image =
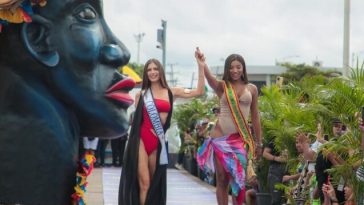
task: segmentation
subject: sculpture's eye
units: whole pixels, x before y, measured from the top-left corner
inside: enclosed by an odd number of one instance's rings
[[[89,5],[84,5],[77,8],[75,14],[76,18],[87,23],[91,23],[94,22],[97,16],[97,15],[94,9]]]
[[[81,11],[78,13],[78,17],[79,17],[86,20],[91,20],[96,18],[96,14],[95,13],[92,9],[88,8],[85,8],[85,9]]]

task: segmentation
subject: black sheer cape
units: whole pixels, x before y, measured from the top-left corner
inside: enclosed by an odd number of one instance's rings
[[[123,161],[123,166],[120,181],[119,192],[119,196],[118,205],[140,205],[139,193],[138,172],[138,154],[140,139],[140,128],[143,120],[143,116],[142,109],[144,105],[143,96],[141,96],[138,103],[136,110],[134,114],[133,121],[127,146]],[[158,146],[157,157],[157,167],[153,176],[149,190],[147,194],[145,205],[166,205],[166,194],[167,190],[166,179],[166,173],[167,165],[159,165],[159,160],[161,148],[161,144],[159,142]],[[170,125],[171,118],[173,106],[173,96],[170,90],[168,89],[169,100],[171,107],[171,109],[168,114],[166,122],[164,126],[164,131],[166,132]]]

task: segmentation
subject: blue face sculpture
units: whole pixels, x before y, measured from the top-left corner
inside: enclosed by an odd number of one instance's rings
[[[101,136],[119,136],[127,130],[127,124],[124,110],[132,103],[132,99],[124,92],[134,86],[133,82],[119,74],[117,68],[127,63],[130,57],[129,52],[110,30],[103,17],[102,6],[102,1],[76,1],[69,0],[65,1],[49,1],[47,6],[39,9],[39,16],[35,18],[35,23],[26,26],[23,32],[29,49],[32,56],[47,67],[49,87],[54,91],[57,97],[69,105],[78,116],[82,135]],[[39,38],[44,47],[37,48]]]
[[[70,199],[76,179],[79,137],[84,136],[105,137],[110,138],[119,137],[125,134],[128,126],[128,119],[126,115],[126,109],[134,102],[127,92],[135,86],[133,81],[118,73],[117,69],[121,66],[127,64],[130,57],[128,50],[113,34],[103,18],[102,0],[49,0],[45,7],[35,7],[31,23],[6,26],[0,34],[0,180],[0,203],[41,204],[70,204]]]

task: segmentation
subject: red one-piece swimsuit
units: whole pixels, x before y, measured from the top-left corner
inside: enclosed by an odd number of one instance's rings
[[[148,155],[150,155],[153,151],[157,149],[159,140],[157,136],[152,132],[153,128],[153,126],[150,119],[146,109],[144,105],[143,107],[143,121],[141,127],[141,133],[140,131],[141,140],[143,141],[145,149]],[[157,109],[159,113],[165,112],[169,112],[171,108],[169,101],[160,99],[154,99],[155,104]]]

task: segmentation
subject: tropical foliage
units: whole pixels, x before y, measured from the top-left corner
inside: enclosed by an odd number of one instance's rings
[[[349,183],[353,185],[355,192],[363,194],[363,184],[357,180],[353,172],[361,163],[363,156],[361,148],[361,135],[358,128],[358,120],[355,113],[360,112],[364,102],[364,76],[363,65],[358,66],[354,69],[349,77],[336,76],[331,74],[317,72],[312,68],[304,69],[300,65],[289,70],[290,75],[285,75],[285,83],[281,88],[275,85],[270,87],[264,87],[262,90],[262,95],[259,99],[264,140],[267,142],[274,140],[279,150],[287,150],[290,160],[288,164],[294,170],[298,162],[295,146],[295,135],[298,130],[310,133],[316,133],[317,123],[321,123],[325,133],[332,135],[331,119],[335,117],[340,119],[346,126],[348,131],[336,141],[331,141],[322,148],[324,153],[333,152],[338,154],[345,162],[343,165],[337,166],[330,170],[334,176],[334,181],[338,182],[341,176]],[[289,83],[286,79],[290,79]]]
[[[216,97],[209,99],[205,96],[201,98],[197,98],[193,99],[187,103],[177,105],[173,113],[173,119],[176,120],[179,128],[182,133],[187,130],[193,128],[197,120],[207,118],[211,120],[213,117],[212,108],[216,106],[217,104]]]
[[[286,67],[287,71],[286,72],[281,74],[282,78],[283,76],[286,83],[289,82],[296,82],[301,80],[302,78],[307,77],[319,76],[330,77],[340,76],[342,72],[336,71],[333,69],[326,71],[322,71],[320,70],[316,67],[303,64],[300,64],[296,65],[296,64],[284,63],[285,64],[281,64],[281,66]]]

